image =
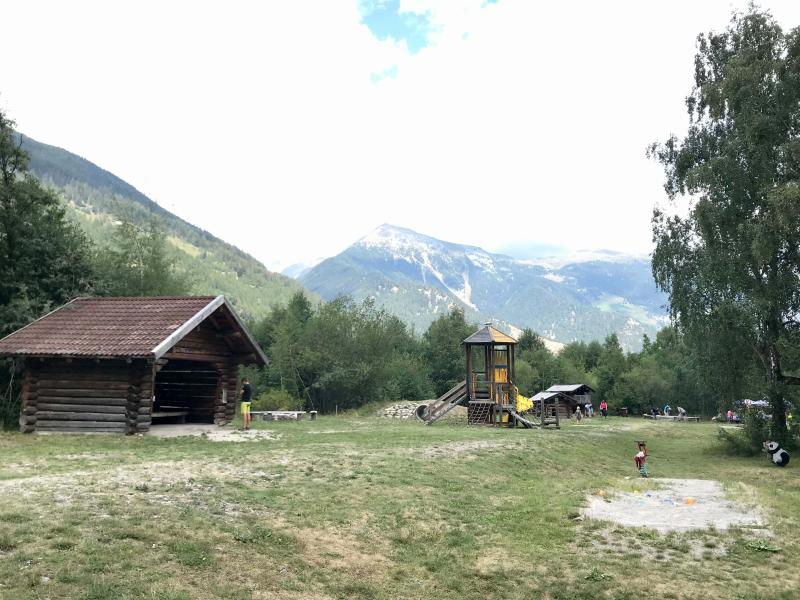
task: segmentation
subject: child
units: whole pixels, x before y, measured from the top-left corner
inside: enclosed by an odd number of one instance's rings
[[[644,441],[636,441],[637,445],[638,451],[634,457],[635,463],[640,473],[644,477],[648,477],[648,472],[646,464],[647,453],[646,442]]]

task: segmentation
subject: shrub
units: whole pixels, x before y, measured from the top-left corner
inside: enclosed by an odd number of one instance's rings
[[[298,410],[302,402],[284,390],[274,389],[265,392],[256,397],[252,404],[252,410]]]
[[[742,420],[742,427],[734,430],[721,428],[719,432],[719,438],[730,452],[736,454],[753,455],[763,450],[763,442],[769,440],[769,430],[770,418],[759,410],[747,410]]]

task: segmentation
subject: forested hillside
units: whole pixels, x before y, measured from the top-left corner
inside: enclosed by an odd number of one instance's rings
[[[30,167],[33,174],[45,184],[55,189],[68,206],[70,216],[78,222],[97,245],[108,245],[113,237],[117,225],[124,220],[142,227],[148,226],[153,220],[166,235],[176,261],[176,269],[185,275],[193,294],[224,294],[243,315],[257,318],[266,315],[272,305],[285,305],[293,294],[303,288],[300,284],[285,276],[268,271],[258,260],[207,232],[177,217],[119,178],[89,161],[60,148],[38,142],[21,134],[22,146],[30,154]]]

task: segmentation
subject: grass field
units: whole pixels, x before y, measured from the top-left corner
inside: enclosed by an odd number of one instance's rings
[[[154,599],[225,598],[237,599],[420,598],[797,598],[800,587],[800,482],[794,462],[787,469],[774,468],[763,458],[725,457],[716,446],[716,427],[710,424],[648,423],[633,419],[592,419],[557,430],[507,430],[401,422],[364,416],[323,417],[315,422],[267,424],[277,439],[246,443],[214,443],[202,438],[175,438],[0,434],[0,598],[150,598]],[[634,439],[648,439],[651,476],[717,479],[742,505],[763,511],[773,535],[765,542],[749,530],[660,535],[650,531],[576,519],[588,493],[657,486],[657,479],[639,480],[633,467]]]

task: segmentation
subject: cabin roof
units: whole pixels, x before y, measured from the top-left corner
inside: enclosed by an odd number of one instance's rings
[[[489,344],[493,343],[500,344],[516,344],[517,340],[501,332],[490,325],[487,325],[464,340],[464,343],[469,344]]]
[[[554,397],[561,396],[565,396],[560,392],[543,391],[534,395],[530,400],[534,401],[539,401],[543,400],[546,401]]]
[[[201,323],[218,310],[224,313],[232,328],[241,332],[242,347],[256,356],[256,363],[267,364],[267,359],[223,296],[197,296],[193,297],[125,297],[77,298],[0,340],[0,356],[64,356],[110,358],[160,358]]]
[[[549,387],[547,391],[552,392],[574,393],[579,392],[586,392],[593,393],[596,391],[589,386],[585,384],[568,384],[564,385],[554,385]]]

